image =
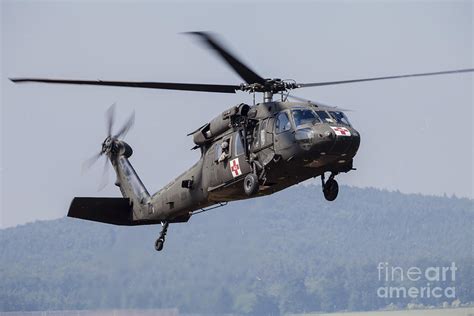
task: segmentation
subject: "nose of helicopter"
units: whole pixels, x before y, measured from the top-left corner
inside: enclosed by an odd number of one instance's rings
[[[334,139],[332,148],[328,150],[332,154],[344,154],[351,157],[355,156],[360,144],[360,134],[354,128],[347,126],[328,126],[331,130],[331,136]]]
[[[350,156],[354,156],[359,148],[360,142],[360,135],[353,127],[345,126],[316,125],[311,128],[298,129],[295,133],[295,140],[304,150],[327,154],[344,154]]]

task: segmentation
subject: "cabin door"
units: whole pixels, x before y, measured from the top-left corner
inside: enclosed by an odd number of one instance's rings
[[[251,147],[254,153],[258,152],[266,148],[273,146],[273,118],[268,118],[263,120],[258,123],[254,130],[253,137],[253,143]]]

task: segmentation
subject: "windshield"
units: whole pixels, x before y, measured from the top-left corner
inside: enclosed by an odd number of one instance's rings
[[[339,111],[330,111],[331,116],[335,119],[337,123],[349,126],[351,126],[351,125],[347,117],[343,112]]]
[[[335,123],[336,121],[325,111],[324,111],[320,110],[322,111],[317,111],[318,116],[324,121],[322,122],[331,123]]]
[[[293,109],[292,112],[294,118],[295,126],[298,127],[305,124],[313,124],[320,121],[319,119],[313,111],[308,109]]]

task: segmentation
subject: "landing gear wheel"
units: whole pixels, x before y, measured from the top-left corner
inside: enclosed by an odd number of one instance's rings
[[[333,179],[328,179],[328,180],[325,184],[323,189],[323,193],[326,200],[330,201],[334,201],[337,197],[339,189],[337,181]]]
[[[161,251],[163,249],[164,243],[164,239],[160,238],[158,238],[155,243],[155,250],[157,251]]]
[[[255,195],[258,191],[259,189],[259,185],[258,178],[255,174],[251,173],[244,178],[244,189],[245,193],[249,196]]]
[[[162,229],[159,237],[155,242],[155,250],[157,251],[161,251],[163,248],[165,240],[165,238],[169,224],[167,221],[163,221],[162,223],[161,221]]]

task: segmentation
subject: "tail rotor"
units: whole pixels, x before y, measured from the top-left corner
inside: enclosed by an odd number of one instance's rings
[[[112,136],[112,133],[115,121],[115,103],[108,108],[105,114],[107,136],[101,146],[101,150],[96,154],[83,162],[82,167],[82,172],[84,173],[88,170],[103,156],[106,158],[104,164],[101,183],[99,187],[99,191],[103,189],[108,184],[109,172],[109,167],[108,160],[111,160],[119,154],[131,155],[131,148],[124,142],[122,140],[134,125],[135,117],[135,113],[133,112],[116,134]]]

